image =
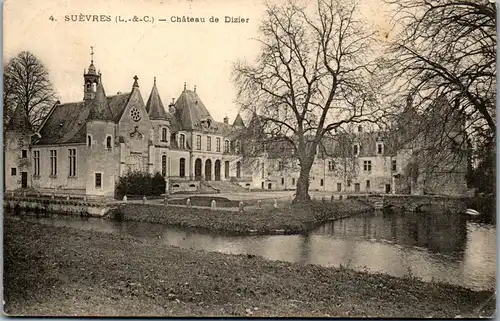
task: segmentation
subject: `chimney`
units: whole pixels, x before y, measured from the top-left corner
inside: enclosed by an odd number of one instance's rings
[[[224,122],[224,124],[228,125],[229,119],[226,115],[223,120]]]
[[[175,112],[175,98],[172,98],[172,102],[169,105],[169,113],[174,114]]]

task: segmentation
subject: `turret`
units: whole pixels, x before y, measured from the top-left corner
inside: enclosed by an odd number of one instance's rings
[[[91,47],[91,62],[89,66],[87,71],[84,70],[84,100],[91,100],[95,98],[97,90],[98,85],[100,82],[101,78],[100,71],[99,73],[97,72],[93,62],[93,57],[94,53],[93,51],[93,47]]]

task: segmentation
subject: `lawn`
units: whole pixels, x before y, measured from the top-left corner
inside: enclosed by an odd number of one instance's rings
[[[267,202],[263,204],[263,210],[251,209],[246,209],[242,212],[194,208],[144,204],[124,204],[110,214],[110,218],[144,222],[157,223],[188,228],[193,228],[230,233],[246,234],[250,233],[263,234],[269,234],[284,233],[291,234],[307,232],[317,225],[327,221],[365,212],[371,210],[371,207],[358,200],[343,200],[345,201],[322,202],[318,201],[307,204],[292,206],[286,203],[282,203],[279,208],[273,208],[272,203]],[[211,199],[200,199],[197,203],[208,202]]]

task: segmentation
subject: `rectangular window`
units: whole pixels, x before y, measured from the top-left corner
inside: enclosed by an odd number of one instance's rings
[[[363,163],[363,167],[364,171],[370,171],[372,170],[372,166],[371,161],[364,161]]]
[[[292,178],[292,185],[295,186],[295,178]]]
[[[279,171],[283,171],[285,167],[284,164],[284,162],[283,161],[279,161],[278,164],[278,169]]]
[[[334,162],[331,160],[329,160],[328,163],[328,170],[330,171],[334,171]]]
[[[281,185],[284,185],[285,180],[283,179],[285,178],[281,178]]]
[[[383,145],[380,143],[378,143],[377,146],[377,154],[382,154],[383,152]]]
[[[230,145],[228,140],[225,140],[224,145],[224,151],[225,153],[229,153],[229,147]]]
[[[50,150],[50,176],[54,176],[53,177],[57,176],[57,150]]]
[[[167,168],[167,157],[166,155],[162,155],[162,176],[164,177],[166,176]]]
[[[70,149],[68,150],[69,160],[69,177],[76,177],[76,149]]]
[[[367,180],[366,183],[366,189],[369,190],[370,188],[370,180]]]
[[[320,186],[324,186],[324,181],[322,178],[320,181]]]
[[[102,188],[102,173],[95,173],[95,188],[98,189]]]
[[[207,151],[211,151],[211,137],[207,137]]]
[[[13,167],[12,169],[11,167],[11,176],[16,176],[17,174],[17,168]]]
[[[185,147],[185,136],[186,135],[182,134],[180,135],[179,136],[179,148],[184,149]]]
[[[353,153],[354,155],[358,155],[359,153],[359,146],[357,145],[353,145]]]
[[[161,138],[162,136],[161,141],[163,142],[167,142],[167,128],[162,128],[162,134]]]
[[[196,138],[196,148],[197,150],[201,150],[201,135],[197,135]]]
[[[22,156],[20,157],[24,158],[27,158],[27,150],[22,150]]]
[[[40,174],[40,151],[34,151],[33,154],[33,158],[34,162],[33,163],[34,167],[34,171],[33,175],[35,176],[39,176]]]
[[[341,183],[337,183],[337,192],[341,192],[342,188],[342,184]]]
[[[396,160],[392,160],[392,171],[397,171],[397,162]]]
[[[216,139],[216,151],[219,152],[221,151],[221,140],[218,136]]]
[[[347,187],[351,187],[351,180],[347,180]]]

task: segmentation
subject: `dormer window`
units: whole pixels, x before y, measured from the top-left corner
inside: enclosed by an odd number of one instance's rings
[[[333,160],[328,160],[328,171],[334,171],[334,164]]]
[[[377,154],[383,154],[383,143],[379,142],[377,144]]]
[[[359,144],[354,144],[353,147],[353,154],[354,156],[358,156],[359,154],[360,148]]]
[[[179,137],[179,147],[183,149],[185,148],[185,135],[183,134],[182,133]]]
[[[284,171],[285,169],[285,165],[284,161],[280,160],[278,162],[278,171]]]

